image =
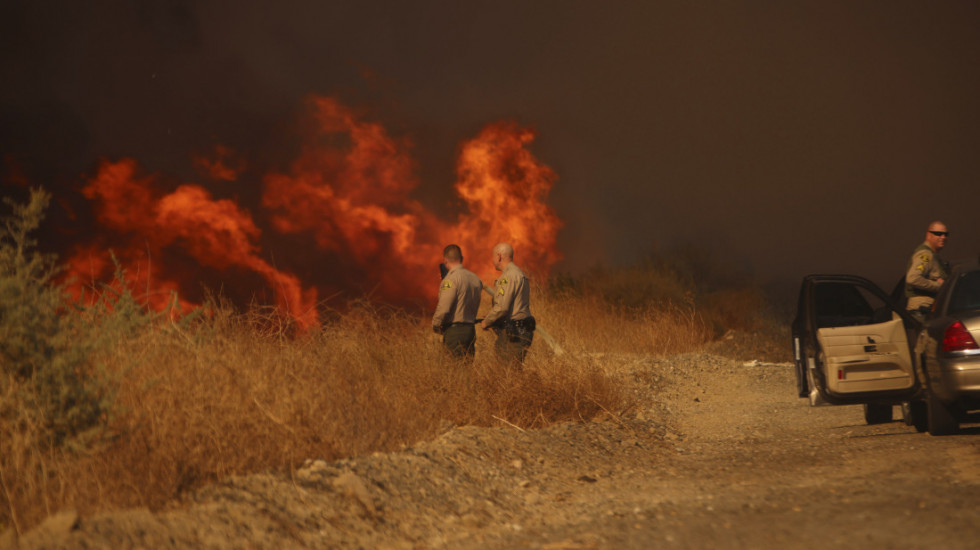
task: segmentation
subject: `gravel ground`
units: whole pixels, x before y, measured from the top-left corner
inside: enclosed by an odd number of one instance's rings
[[[710,354],[691,354],[672,357],[604,356],[600,361],[634,391],[641,406],[623,415],[526,431],[504,424],[497,428],[449,427],[437,439],[400,451],[329,463],[313,458],[293,474],[239,476],[200,490],[162,511],[124,510],[81,518],[70,512],[54,516],[16,542],[9,533],[0,543],[20,548],[529,548],[552,549],[609,548],[977,548],[980,529],[973,506],[980,503],[980,428],[966,426],[960,435],[940,438],[918,433],[900,422],[865,426],[861,407],[810,407],[796,396],[791,364],[733,360]]]

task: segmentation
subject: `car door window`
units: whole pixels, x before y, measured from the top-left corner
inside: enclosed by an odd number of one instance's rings
[[[817,328],[868,325],[883,322],[891,318],[891,310],[881,298],[863,288],[850,283],[839,283],[834,282],[819,284],[815,289],[814,302]]]

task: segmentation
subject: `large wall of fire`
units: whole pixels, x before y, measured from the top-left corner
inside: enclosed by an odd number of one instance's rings
[[[112,256],[124,267],[129,285],[155,307],[164,308],[175,293],[181,308],[188,310],[199,304],[207,290],[235,300],[280,306],[305,326],[318,322],[318,305],[332,298],[366,296],[389,303],[423,305],[433,300],[438,288],[437,266],[444,245],[457,242],[463,249],[469,266],[489,282],[488,255],[496,242],[509,242],[515,246],[517,263],[532,273],[545,274],[560,257],[555,242],[561,222],[546,201],[557,175],[527,150],[535,132],[512,122],[491,123],[459,146],[454,189],[462,206],[454,219],[441,219],[412,196],[418,184],[408,142],[391,137],[380,123],[364,120],[334,97],[310,96],[305,109],[309,130],[290,165],[262,174],[250,174],[246,157],[218,143],[209,154],[188,159],[201,170],[201,182],[176,182],[141,168],[138,158],[105,159],[80,184],[81,192],[89,201],[98,227],[71,245],[67,274],[74,291],[111,278],[114,271]],[[234,193],[238,181],[258,182],[260,193]]]

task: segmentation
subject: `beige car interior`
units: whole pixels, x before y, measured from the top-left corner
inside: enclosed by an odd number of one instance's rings
[[[914,375],[905,328],[899,314],[892,312],[892,319],[881,323],[853,326],[821,328],[817,330],[817,339],[822,350],[820,368],[824,369],[827,390],[837,394],[906,389],[914,385]]]

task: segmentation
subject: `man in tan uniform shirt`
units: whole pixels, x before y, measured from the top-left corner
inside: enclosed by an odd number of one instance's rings
[[[908,263],[905,281],[905,294],[908,300],[906,307],[920,321],[924,320],[923,313],[931,307],[945,279],[949,277],[950,271],[948,263],[939,256],[939,252],[944,248],[948,237],[948,230],[945,224],[939,221],[934,221],[928,227],[925,237],[925,241],[915,249]]]
[[[495,348],[498,357],[507,361],[523,362],[528,349],[532,342],[535,322],[529,308],[529,286],[528,281],[521,269],[513,263],[514,249],[507,243],[500,243],[494,247],[492,255],[493,266],[502,273],[494,284],[493,307],[482,322],[481,327],[485,330],[493,327],[498,336]]]
[[[458,358],[472,359],[475,353],[475,318],[480,305],[482,286],[482,282],[478,276],[462,266],[463,257],[460,246],[451,244],[444,248],[444,263],[448,271],[441,282],[436,310],[433,316],[432,325],[435,332],[443,334],[443,343],[451,354]]]

